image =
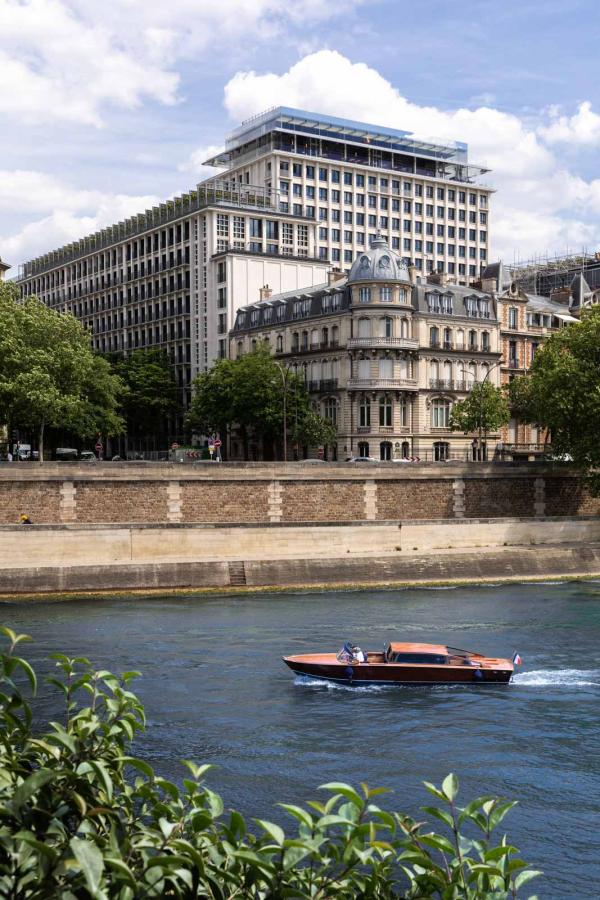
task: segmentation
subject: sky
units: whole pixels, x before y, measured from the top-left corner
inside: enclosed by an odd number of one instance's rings
[[[471,160],[492,168],[482,179],[496,190],[491,204],[491,258],[526,260],[535,255],[600,250],[600,6],[596,0],[461,0],[421,0],[179,0],[0,0],[0,257],[14,266],[8,276],[16,275],[18,264],[188,190],[217,171],[203,166],[204,160],[223,145],[226,134],[244,119],[274,105],[286,105],[410,131],[421,137],[467,141]]]

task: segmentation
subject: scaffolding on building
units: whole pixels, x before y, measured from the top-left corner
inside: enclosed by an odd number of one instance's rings
[[[581,273],[591,287],[600,287],[600,252],[596,251],[590,252],[583,248],[579,253],[557,254],[540,254],[526,260],[515,259],[511,268],[513,279],[524,291],[542,296],[549,296],[555,291],[570,287],[573,278]]]

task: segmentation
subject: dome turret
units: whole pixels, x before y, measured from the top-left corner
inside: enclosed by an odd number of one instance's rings
[[[359,254],[352,265],[347,283],[376,281],[409,282],[410,278],[408,268],[404,260],[397,254],[391,251],[384,238],[379,233],[371,244],[370,249]]]

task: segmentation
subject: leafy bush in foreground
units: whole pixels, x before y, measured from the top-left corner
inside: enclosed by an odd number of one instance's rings
[[[46,732],[35,734],[25,688],[36,694],[36,675],[28,662],[14,653],[25,636],[2,629],[10,644],[0,662],[0,895],[18,900],[94,898],[210,898],[216,900],[239,898],[311,898],[317,900],[336,898],[466,898],[514,898],[536,873],[528,868],[504,837],[496,844],[491,835],[514,803],[481,796],[463,808],[456,805],[457,778],[449,774],[441,788],[425,785],[440,804],[423,810],[441,822],[448,835],[432,833],[406,815],[380,810],[375,801],[382,790],[361,785],[361,793],[340,782],[321,786],[329,798],[303,807],[280,804],[296,825],[291,837],[276,823],[255,819],[252,834],[238,811],[225,812],[221,798],[202,783],[208,767],[186,762],[189,774],[180,787],[156,775],[147,763],[128,754],[131,741],[144,724],[144,709],[129,687],[134,671],[117,677],[107,671],[94,671],[87,659],[55,655],[59,676],[48,679],[65,697],[65,721],[50,723]],[[478,834],[477,840],[465,837],[463,826]]]

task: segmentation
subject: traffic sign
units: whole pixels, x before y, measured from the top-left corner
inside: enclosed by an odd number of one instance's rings
[[[214,446],[217,448],[221,447],[222,445],[222,443],[220,439],[216,439],[214,442]]]
[[[174,450],[180,449],[179,448],[179,444],[175,442],[174,441],[171,445],[171,449]]]
[[[103,449],[103,443],[100,441],[98,441],[95,445],[95,449],[97,452],[101,452]]]

